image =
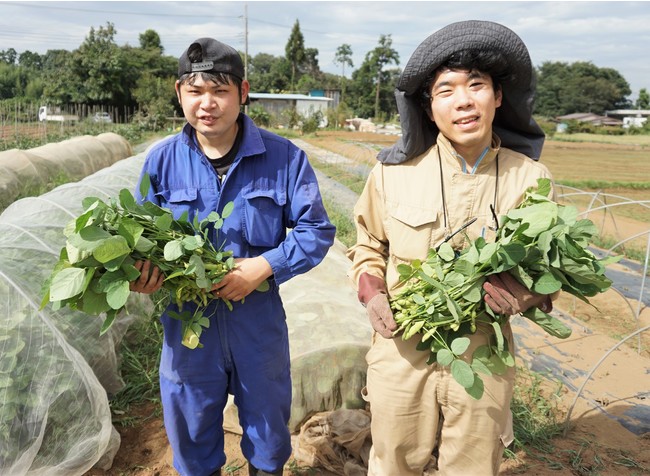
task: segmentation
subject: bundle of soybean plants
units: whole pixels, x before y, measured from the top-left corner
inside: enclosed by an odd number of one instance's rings
[[[501,329],[510,317],[494,313],[484,302],[483,284],[489,275],[508,272],[528,289],[539,294],[550,295],[562,290],[588,303],[588,298],[607,290],[613,282],[605,276],[605,265],[617,261],[619,257],[597,258],[587,247],[598,232],[595,226],[589,219],[579,219],[576,207],[560,205],[550,199],[552,187],[550,179],[538,179],[537,188],[528,189],[521,204],[501,218],[495,241],[491,243],[482,238],[475,239],[459,253],[445,242],[436,249],[430,249],[426,260],[415,260],[410,263],[397,265],[403,290],[390,301],[398,328],[395,332],[405,340],[420,334],[418,349],[431,352],[428,363],[449,366],[453,377],[474,399],[481,399],[485,385],[480,375],[502,374],[515,363]],[[572,331],[555,317],[536,308],[531,308],[522,314],[554,337],[567,338]],[[489,344],[478,347],[467,360],[461,358],[471,344],[468,335],[477,332],[477,325],[494,331]]]
[[[196,216],[190,221],[186,212],[176,219],[170,210],[148,202],[139,205],[129,190],[121,189],[118,199],[104,201],[96,197],[86,197],[82,202],[84,212],[65,227],[66,244],[60,251],[59,259],[43,287],[42,309],[50,302],[54,310],[67,306],[91,315],[105,317],[99,334],[104,333],[110,328],[119,312],[123,310],[131,291],[129,283],[139,278],[141,273],[134,265],[139,260],[150,260],[165,276],[163,285],[179,308],[179,313],[170,312],[171,316],[182,321],[183,329],[182,344],[190,348],[202,347],[200,340],[202,330],[209,327],[209,316],[203,315],[209,300],[215,298],[211,293],[212,285],[219,282],[236,264],[231,252],[215,248],[209,237],[211,230],[219,230],[234,208],[232,201],[226,204],[221,213],[212,212],[200,222]],[[146,196],[150,186],[149,176],[145,176],[140,185],[141,196]],[[193,311],[183,309],[184,304],[190,302],[196,304]],[[230,309],[233,305],[224,299]]]

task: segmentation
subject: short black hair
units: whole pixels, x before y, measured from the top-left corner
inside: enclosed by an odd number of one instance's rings
[[[431,112],[431,88],[438,73],[444,70],[453,70],[476,71],[490,76],[493,83],[493,88],[495,92],[502,90],[503,84],[511,82],[516,79],[507,59],[504,54],[499,51],[493,50],[488,51],[483,49],[465,49],[453,53],[437,68],[431,72],[424,81],[420,90],[420,97],[422,106],[428,114]]]

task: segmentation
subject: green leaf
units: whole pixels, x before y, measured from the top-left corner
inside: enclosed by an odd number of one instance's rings
[[[229,217],[232,213],[234,209],[234,202],[230,200],[224,207],[221,214],[221,217],[225,219]]]
[[[170,214],[170,210],[166,210],[153,203],[149,201],[145,201],[143,204],[143,208],[144,208],[146,212],[153,216],[161,216],[165,215]]]
[[[112,309],[118,310],[122,308],[125,304],[130,294],[129,283],[125,280],[117,281],[111,284],[108,288],[106,294],[106,300],[109,305]]]
[[[498,246],[496,243],[488,243],[481,250],[479,256],[479,262],[483,264],[490,262],[494,254],[496,253]]]
[[[413,302],[419,305],[423,305],[426,302],[424,297],[420,294],[418,293],[416,293],[412,295],[411,298]]]
[[[80,250],[87,251],[92,251],[102,244],[104,240],[109,239],[112,235],[107,231],[94,225],[90,225],[82,229],[77,233],[72,235],[68,238],[68,243]]]
[[[435,272],[432,266],[425,262],[425,263],[422,264],[421,269],[427,276],[432,277],[434,276]]]
[[[111,308],[107,302],[105,293],[98,293],[89,287],[84,293],[82,298],[81,307],[84,313],[98,316],[99,315],[110,310]]]
[[[512,268],[513,267],[523,260],[526,255],[526,249],[521,244],[515,243],[511,243],[501,247],[498,251],[498,253],[501,259],[502,263],[506,266],[503,270]]]
[[[144,227],[134,220],[125,216],[121,221],[118,228],[118,233],[125,238],[129,246],[133,248],[136,244],[140,238],[144,230]]]
[[[134,266],[130,264],[124,264],[120,267],[125,276],[127,280],[127,281],[131,282],[136,280],[136,279],[140,277],[140,271]]]
[[[495,335],[497,343],[497,347],[498,351],[503,351],[504,349],[504,342],[505,342],[502,330],[500,325],[498,322],[492,321],[491,324],[493,328]]]
[[[182,239],[182,245],[185,250],[192,251],[202,247],[204,242],[202,237],[199,235],[192,236],[187,236]]]
[[[256,289],[256,291],[261,292],[266,292],[270,289],[270,285],[268,280],[265,280],[260,283],[260,284]]]
[[[509,351],[505,350],[504,350],[497,353],[498,357],[499,357],[506,367],[514,367],[515,363],[515,361],[514,357]]]
[[[469,387],[464,389],[470,396],[476,400],[480,400],[484,393],[484,382],[479,376],[475,374],[474,376],[474,380],[473,384]]]
[[[121,207],[126,210],[131,210],[136,208],[136,202],[134,197],[132,193],[127,189],[122,189],[119,193],[119,199]],[[146,194],[143,194],[143,197],[146,197]]]
[[[550,295],[561,289],[562,283],[554,277],[554,275],[550,272],[546,272],[539,276],[535,282],[532,290],[539,294]]]
[[[140,236],[137,241],[135,245],[135,250],[142,253],[146,253],[150,251],[155,245],[155,243],[144,237]]]
[[[406,264],[398,264],[397,266],[397,270],[400,275],[401,279],[408,279],[411,275],[413,271],[412,267]]]
[[[443,281],[444,284],[449,287],[453,287],[462,286],[466,279],[462,274],[454,271],[448,273],[445,277]]]
[[[483,358],[477,359],[479,358],[474,357],[471,364],[471,367],[475,373],[479,373],[485,375],[492,375],[491,371],[486,364],[489,360],[488,358]]]
[[[167,261],[174,261],[183,256],[184,252],[182,244],[180,241],[174,240],[175,241],[170,241],[165,244],[164,249],[164,259]]]
[[[100,335],[102,335],[109,330],[113,323],[117,314],[117,310],[111,310],[106,312],[106,317],[104,321],[100,330]]]
[[[480,302],[483,297],[483,292],[482,288],[483,280],[475,282],[467,291],[465,291],[462,297],[469,302],[476,303]]]
[[[86,274],[86,270],[78,268],[65,268],[57,273],[53,278],[50,287],[50,301],[60,301],[74,297],[83,292]]]
[[[549,334],[562,339],[568,338],[571,334],[571,329],[568,327],[555,317],[543,312],[537,308],[531,308],[522,314],[526,317],[544,329]]]
[[[117,258],[130,254],[131,250],[125,238],[119,235],[118,235],[105,239],[93,252],[93,257],[101,263],[106,263]]]
[[[462,355],[468,348],[470,344],[470,339],[466,337],[458,337],[453,340],[450,347],[452,352],[457,356]]]
[[[455,256],[455,253],[452,247],[449,243],[445,242],[439,248],[437,253],[440,258],[445,261],[450,261],[454,260]]]
[[[439,365],[444,366],[448,366],[453,362],[455,358],[453,353],[447,349],[443,348],[436,353],[436,360]]]
[[[503,375],[507,369],[502,359],[496,354],[492,354],[488,360],[487,366],[490,370],[492,374],[499,375]]]
[[[475,379],[475,375],[469,364],[464,361],[459,359],[455,359],[451,364],[451,372],[453,377],[456,381],[458,383],[466,389],[470,388],[474,383]]]
[[[147,197],[148,194],[150,189],[151,185],[150,175],[147,173],[143,174],[143,175],[139,185],[139,191],[142,198]]]
[[[173,218],[171,214],[170,213],[166,213],[157,217],[154,222],[157,228],[162,231],[168,231],[171,227],[172,221],[173,223]]]

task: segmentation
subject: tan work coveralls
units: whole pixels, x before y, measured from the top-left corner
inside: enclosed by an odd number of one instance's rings
[[[354,211],[358,242],[347,253],[353,262],[350,275],[356,286],[363,272],[385,279],[390,296],[400,293],[397,264],[426,259],[428,249],[438,246],[449,232],[453,232],[473,217],[478,220],[465,231],[471,240],[483,235],[488,242],[495,240],[494,221],[489,205],[495,205],[497,218],[520,203],[527,188],[536,186],[538,177],[552,178],[545,166],[509,149],[499,149],[500,139],[494,135],[492,145],[472,175],[462,171],[462,163],[445,137],[440,133],[436,144],[421,156],[397,165],[377,164],[372,170]],[[430,353],[416,350],[420,335],[405,341],[400,337],[385,339],[375,332],[366,358],[368,365],[366,396],[371,408],[373,445],[369,463],[369,476],[397,476],[420,475],[430,461],[434,447],[438,449],[437,474],[465,476],[484,476],[497,473],[504,448],[512,442],[512,416],[509,408],[514,382],[514,368],[504,375],[484,377],[485,391],[481,400],[474,400],[452,377],[447,368],[425,364]],[[475,348],[488,343],[491,333],[482,333],[480,329],[471,336],[472,344],[465,354],[470,356]],[[463,249],[465,238],[461,232],[450,242],[455,249]],[[511,329],[508,324],[503,330],[514,355]],[[445,208],[448,222],[445,229]]]

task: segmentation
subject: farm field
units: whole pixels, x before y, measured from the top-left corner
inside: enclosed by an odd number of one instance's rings
[[[617,424],[603,424],[602,419],[583,418],[581,423],[565,436],[556,434],[547,447],[531,447],[504,461],[499,475],[565,476],[630,475],[650,474],[650,435],[635,435]],[[602,182],[637,182],[650,178],[650,160],[644,146],[548,141],[542,159],[557,179],[569,181],[591,180]],[[122,437],[122,445],[110,471],[91,470],[86,476],[175,476],[159,409],[155,402],[133,407],[129,420],[137,423],[118,427]],[[326,131],[299,139],[343,157],[337,167],[332,170],[310,157],[316,166],[335,178],[353,183],[352,188],[358,188],[363,181],[353,176],[368,171],[374,165],[377,150],[395,142],[396,136],[363,133]],[[634,331],[638,324],[631,318],[629,306],[636,307],[636,301],[626,305],[621,297],[612,291],[592,300],[595,308],[562,296],[556,306],[584,321],[584,327],[618,340]],[[535,384],[525,372],[519,372],[518,388],[536,390],[538,396],[557,404],[558,420],[562,422],[571,399],[571,393],[565,388],[559,390],[551,380]],[[226,440],[227,464],[222,474],[247,475],[244,459],[239,450],[240,436],[227,432]],[[623,235],[649,229],[650,217],[642,214],[616,211],[616,229]],[[650,189],[631,189],[620,185],[602,189],[602,193],[617,194],[640,200],[650,200]],[[286,466],[284,475],[334,475],[322,469],[302,467],[294,462]],[[619,363],[616,370],[621,376],[604,381],[616,386],[616,382],[638,379],[637,375],[625,375],[626,365]],[[641,341],[641,359],[650,359],[650,337],[646,331]],[[649,309],[642,307],[641,326],[650,324]],[[352,163],[359,165],[351,172],[343,170]],[[633,350],[637,344],[635,340],[626,347]],[[589,357],[594,361],[601,355],[595,353]],[[634,163],[635,173],[630,173],[630,163]],[[533,401],[530,405],[540,405],[540,401]]]

